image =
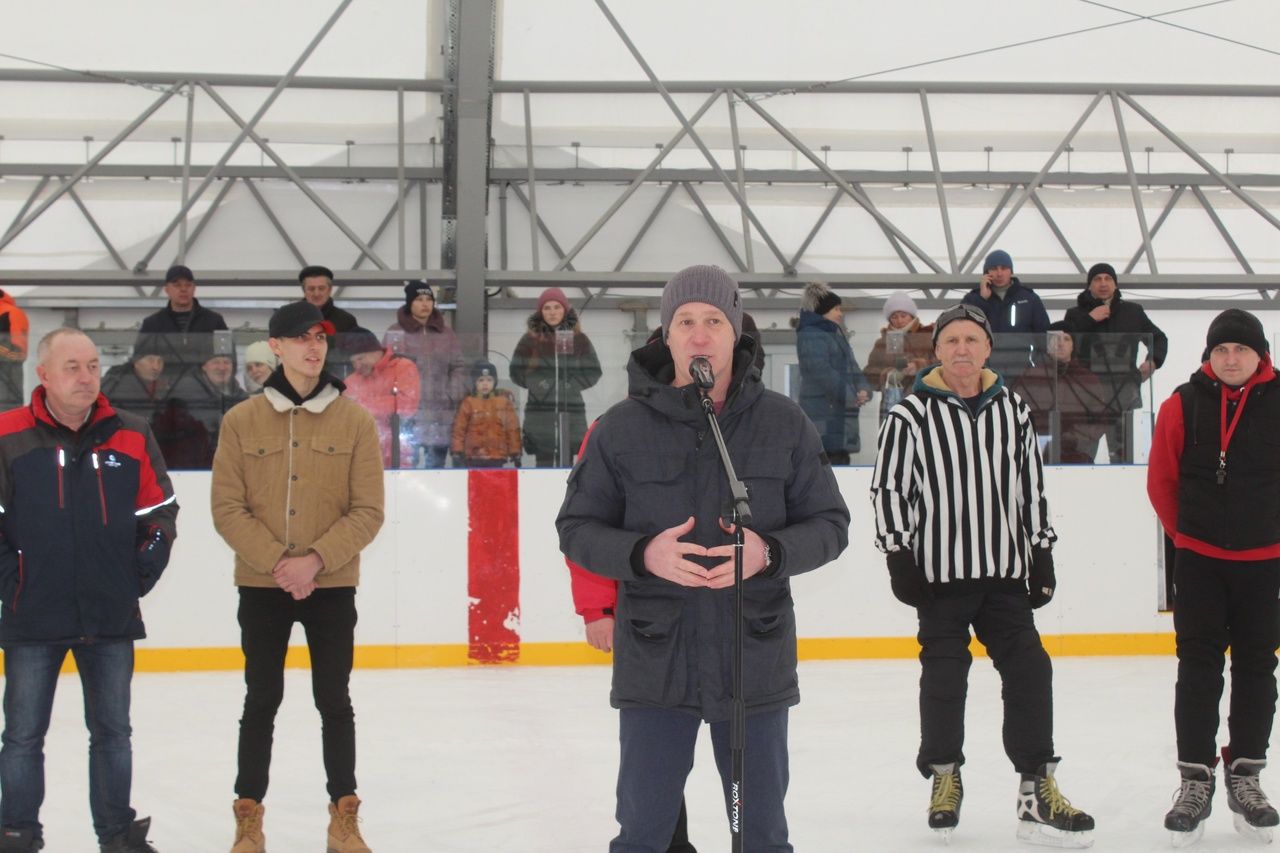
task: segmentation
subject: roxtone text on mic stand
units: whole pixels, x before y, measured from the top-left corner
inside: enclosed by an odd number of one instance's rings
[[[690,374],[699,393],[702,406],[717,447],[730,486],[731,506],[724,519],[734,529],[734,639],[732,669],[732,699],[730,729],[731,775],[730,782],[730,824],[733,853],[739,853],[743,850],[744,826],[743,791],[745,741],[745,704],[743,696],[743,563],[745,544],[744,525],[750,524],[752,519],[747,488],[737,476],[721,432],[710,392],[714,386],[714,375],[709,361],[704,357],[695,357],[690,364]]]

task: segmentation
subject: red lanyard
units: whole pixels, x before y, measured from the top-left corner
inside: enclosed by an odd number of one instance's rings
[[[1246,385],[1237,404],[1236,409],[1228,427],[1227,420],[1227,411],[1228,393],[1224,385],[1221,394],[1220,425],[1220,448],[1218,469],[1216,475],[1217,484],[1221,486],[1225,483],[1226,475],[1226,456],[1227,450],[1244,408],[1247,396],[1252,385]]]

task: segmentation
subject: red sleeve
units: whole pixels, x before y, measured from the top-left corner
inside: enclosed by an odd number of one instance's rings
[[[1166,533],[1172,537],[1176,533],[1178,510],[1178,494],[1180,471],[1180,459],[1183,451],[1185,435],[1182,404],[1179,394],[1175,392],[1162,405],[1158,414],[1148,462],[1147,491],[1153,507]]]
[[[585,623],[596,621],[606,616],[605,609],[612,611],[616,603],[617,593],[617,582],[612,579],[596,575],[566,558],[565,562],[571,574],[571,589],[575,607],[575,612],[583,617]],[[585,434],[578,453],[579,457],[585,452],[594,425],[593,421]]]

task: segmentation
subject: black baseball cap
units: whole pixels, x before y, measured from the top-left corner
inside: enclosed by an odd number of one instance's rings
[[[178,264],[170,267],[167,271],[165,277],[165,283],[171,283],[180,280],[190,281],[194,283],[195,279],[191,269],[187,266]]]
[[[269,321],[269,337],[274,338],[296,337],[305,333],[315,325],[320,325],[328,335],[335,335],[334,325],[326,320],[318,307],[304,300],[288,303],[275,310]]]

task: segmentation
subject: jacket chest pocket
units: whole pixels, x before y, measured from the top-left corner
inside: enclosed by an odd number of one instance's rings
[[[304,474],[308,476],[308,485],[317,485],[327,492],[334,493],[344,500],[349,490],[349,479],[354,443],[351,439],[334,436],[316,436],[307,441],[301,442],[299,462]]]
[[[658,531],[682,522],[695,513],[696,505],[692,492],[693,484],[687,472],[689,464],[685,455],[644,452],[623,454],[618,457],[626,500],[626,517],[623,525],[628,529]]]
[[[255,514],[268,511],[280,498],[272,489],[273,484],[280,483],[285,476],[288,462],[285,451],[288,442],[279,436],[252,436],[241,443],[244,465],[246,489],[248,501]]]
[[[753,518],[752,526],[765,531],[786,526],[786,483],[792,472],[790,451],[784,450],[757,450],[746,454],[742,459],[737,472],[747,485]]]

